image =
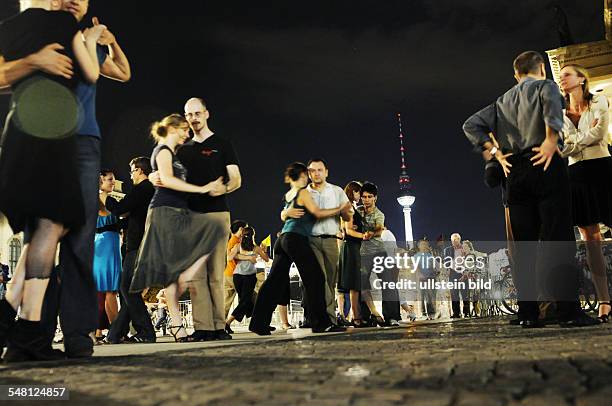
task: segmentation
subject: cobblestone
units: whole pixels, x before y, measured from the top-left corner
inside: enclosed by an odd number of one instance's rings
[[[0,381],[4,384],[62,385],[70,388],[72,400],[94,404],[101,402],[134,405],[155,405],[173,402],[214,405],[240,404],[293,405],[351,405],[378,406],[399,404],[422,405],[608,405],[612,396],[612,390],[608,384],[612,371],[612,343],[610,339],[612,324],[585,329],[562,329],[558,327],[530,330],[507,325],[507,319],[492,318],[439,323],[422,323],[393,329],[365,329],[342,334],[312,336],[301,332],[294,337],[281,332],[265,339],[239,332],[231,342],[181,344],[167,343],[151,345],[138,344],[96,347],[97,355],[90,360],[71,360],[63,363],[0,365]]]

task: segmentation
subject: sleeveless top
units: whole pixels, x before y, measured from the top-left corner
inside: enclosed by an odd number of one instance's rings
[[[242,275],[245,276],[252,275],[256,274],[257,271],[254,264],[247,260],[241,260],[237,261],[236,267],[234,271],[234,274]],[[254,256],[257,254],[253,253],[249,253],[251,254],[241,254],[244,255]]]
[[[287,218],[281,231],[281,234],[288,233],[296,233],[307,237],[311,236],[313,226],[316,221],[316,219],[305,207],[298,204],[297,201],[300,191],[306,188],[302,188],[297,192],[295,197],[289,202],[285,201],[284,210],[292,206],[299,209],[303,209],[305,213],[301,218]]]
[[[187,193],[174,190],[162,187],[155,187],[155,192],[149,206],[150,209],[163,206],[169,207],[186,209],[188,208],[187,197]],[[187,171],[170,148],[163,144],[155,146],[151,156],[151,164],[153,171],[157,171],[158,167],[156,161],[157,156],[161,150],[166,149],[172,154],[172,162],[173,176],[186,182]]]
[[[358,208],[354,210],[353,221],[353,225],[357,228],[353,230],[360,233],[364,233],[363,218],[359,211],[359,206]],[[349,235],[345,233],[345,237],[344,240],[347,241],[355,241],[360,242],[363,240],[360,238],[354,237]]]

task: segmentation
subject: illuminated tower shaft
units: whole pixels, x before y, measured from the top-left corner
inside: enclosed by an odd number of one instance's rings
[[[401,170],[399,178],[399,194],[397,200],[400,205],[403,209],[405,232],[405,240],[412,248],[412,243],[414,240],[411,216],[411,207],[415,200],[415,196],[411,193],[412,186],[410,178],[407,173],[405,161],[405,157],[404,138],[402,126],[401,114],[397,113],[399,132],[400,146],[401,166]]]

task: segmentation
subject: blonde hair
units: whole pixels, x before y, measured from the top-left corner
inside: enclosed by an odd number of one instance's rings
[[[584,79],[582,86],[584,100],[587,101],[589,108],[590,108],[593,99],[593,95],[590,91],[589,85],[590,83],[590,75],[587,69],[580,65],[576,64],[567,64],[562,67],[562,69],[567,67],[571,68],[576,72],[577,76]],[[568,106],[570,101],[569,98],[570,97],[568,93],[564,93],[564,97]]]
[[[168,133],[168,128],[173,128],[178,129],[184,127],[188,127],[189,125],[188,121],[180,114],[175,113],[165,117],[160,121],[153,123],[152,127],[150,132],[153,139],[158,143],[166,137]]]

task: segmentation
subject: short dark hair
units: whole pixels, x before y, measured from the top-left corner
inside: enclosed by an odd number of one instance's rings
[[[544,63],[544,59],[540,53],[535,51],[525,51],[516,57],[513,63],[513,67],[515,72],[520,75],[525,75],[531,73],[539,73],[540,65]]]
[[[115,174],[113,170],[105,168],[102,168],[100,171],[100,176],[104,177],[110,174]]]
[[[302,173],[308,174],[308,170],[306,166],[301,162],[294,162],[289,165],[288,166],[285,171],[285,176],[290,178],[289,179],[293,181],[297,181],[300,177]]]
[[[318,162],[323,163],[323,164],[326,170],[327,168],[328,170],[328,166],[326,161],[322,158],[313,158],[308,161],[307,166],[308,167],[314,162]]]
[[[129,164],[131,166],[133,166],[142,170],[145,175],[148,176],[152,171],[151,163],[150,162],[150,158],[144,157],[140,156],[142,157],[136,157],[131,160]]]
[[[237,233],[240,228],[248,226],[247,225],[247,223],[245,221],[241,220],[235,220],[231,223],[230,230],[232,234],[233,234]]]
[[[361,188],[361,193],[368,193],[373,195],[376,196],[378,195],[378,189],[376,185],[370,182],[365,182]]]

